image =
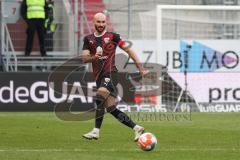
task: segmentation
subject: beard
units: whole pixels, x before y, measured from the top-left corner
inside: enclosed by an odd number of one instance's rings
[[[98,33],[102,33],[105,29],[107,27],[103,26],[101,27],[99,26],[100,27],[95,26],[95,28]]]

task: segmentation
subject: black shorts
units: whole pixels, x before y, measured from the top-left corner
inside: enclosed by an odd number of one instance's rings
[[[110,72],[112,73],[108,73],[100,76],[99,77],[96,82],[97,88],[98,89],[102,87],[106,88],[110,93],[112,96],[117,97],[117,87],[116,87],[118,83],[118,76],[117,72]]]

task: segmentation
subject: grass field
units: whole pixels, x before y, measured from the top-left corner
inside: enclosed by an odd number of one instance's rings
[[[91,129],[93,125],[93,121],[79,122],[67,122],[57,119],[54,113],[0,113],[0,160],[96,160],[94,159],[103,160],[235,160],[240,159],[240,113],[192,113],[192,121],[168,121],[138,122],[142,125],[149,131],[155,134],[158,139],[158,144],[155,150],[150,152],[141,151],[133,141],[133,131],[122,125],[116,120],[109,115],[105,117],[103,126],[101,132],[101,138],[97,141],[89,141],[81,138],[81,135]]]

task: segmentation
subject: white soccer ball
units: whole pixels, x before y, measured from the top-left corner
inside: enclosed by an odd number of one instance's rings
[[[153,150],[156,146],[157,144],[157,140],[155,136],[151,133],[145,133],[143,134],[139,137],[139,138],[137,143],[141,149],[145,151],[149,151]]]

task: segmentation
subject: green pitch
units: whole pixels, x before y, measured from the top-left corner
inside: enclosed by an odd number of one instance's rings
[[[90,141],[82,139],[81,135],[92,129],[93,121],[79,122],[67,122],[57,119],[54,113],[0,113],[0,160],[96,160],[94,159],[103,160],[233,160],[240,159],[240,113],[193,113],[190,120],[176,121],[163,120],[165,121],[138,122],[145,127],[147,131],[154,133],[158,139],[158,144],[155,150],[150,152],[141,151],[133,141],[134,136],[132,130],[122,125],[108,114],[105,118],[101,132],[101,137],[98,141],[94,140]]]

